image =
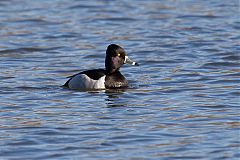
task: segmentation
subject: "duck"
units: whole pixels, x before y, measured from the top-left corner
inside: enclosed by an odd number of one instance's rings
[[[139,66],[139,64],[131,60],[127,55],[124,49],[118,45],[116,44],[111,44],[107,47],[106,51],[105,64],[105,69],[97,69],[87,70],[73,75],[66,78],[69,78],[65,84],[63,86],[68,88],[71,89],[86,90],[99,89],[114,89],[127,88],[128,86],[128,82],[125,77],[121,74],[120,69],[123,64],[129,64],[135,66]]]

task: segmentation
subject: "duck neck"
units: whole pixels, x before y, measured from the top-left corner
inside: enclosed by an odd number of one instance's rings
[[[105,67],[107,74],[111,74],[119,71],[120,68],[124,62],[122,58],[121,60],[121,57],[114,57],[106,56],[105,63]]]
[[[106,66],[105,71],[106,69],[106,74],[109,75],[113,74],[119,71],[119,69],[117,69],[107,68]]]
[[[106,74],[110,75],[111,74],[117,71],[118,70],[120,69],[118,68],[117,68],[113,65],[112,58],[107,56],[106,57],[105,62],[105,66]]]

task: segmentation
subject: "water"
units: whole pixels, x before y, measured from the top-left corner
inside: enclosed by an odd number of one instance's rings
[[[223,1],[210,1],[181,0],[157,1],[153,0],[145,1],[132,0],[114,1],[103,0],[99,1],[55,0],[30,1],[5,0],[0,2],[0,104],[0,159],[114,159],[118,160],[127,159],[131,160],[168,159],[235,159],[240,158],[239,84],[240,72],[239,65],[240,41],[239,0]],[[141,67],[124,66],[121,70],[130,83],[130,87],[125,90],[116,90],[85,92],[65,89],[60,86],[66,82],[66,77],[83,70],[103,67],[106,47],[112,43],[116,43],[124,47],[130,58],[140,63]]]

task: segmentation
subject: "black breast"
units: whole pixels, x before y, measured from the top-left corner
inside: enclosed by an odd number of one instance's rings
[[[128,83],[124,76],[118,71],[116,72],[115,72],[111,74],[106,76],[105,80],[105,84],[106,88],[124,88],[128,86]]]

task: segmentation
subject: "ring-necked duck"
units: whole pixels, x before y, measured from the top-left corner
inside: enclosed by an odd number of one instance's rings
[[[115,44],[112,44],[107,47],[106,53],[105,64],[105,69],[95,69],[81,72],[72,76],[68,77],[69,78],[70,78],[63,86],[67,87],[71,89],[101,89],[120,88],[124,88],[128,86],[128,82],[125,78],[120,72],[119,70],[122,65],[126,63],[129,64],[138,66],[138,63],[131,61],[126,54],[126,53],[123,48]]]

